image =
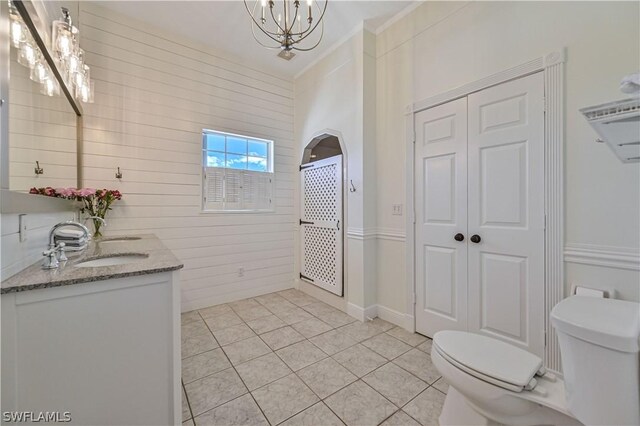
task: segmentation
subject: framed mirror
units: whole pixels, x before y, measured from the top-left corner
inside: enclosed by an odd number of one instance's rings
[[[2,193],[2,213],[18,209],[18,203],[23,211],[26,207],[17,194],[26,194],[30,201],[38,197],[28,194],[30,187],[78,187],[80,183],[79,167],[82,108],[67,86],[47,47],[50,43],[51,20],[39,10],[36,1],[3,1],[1,5],[2,11],[2,31],[0,55],[0,66],[2,70],[2,86],[0,92],[2,100],[2,120],[0,125],[1,149],[0,162]],[[19,41],[10,27],[17,21],[23,26],[25,34]]]

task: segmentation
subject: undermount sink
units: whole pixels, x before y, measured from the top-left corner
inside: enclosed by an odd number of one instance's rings
[[[76,267],[84,268],[85,267],[101,267],[119,265],[123,265],[140,261],[144,259],[148,258],[149,254],[139,253],[129,253],[125,254],[117,254],[91,259],[89,259],[74,265]]]
[[[103,239],[96,241],[99,243],[105,243],[118,242],[141,240],[141,237],[130,237],[124,236],[126,237],[114,237]]]

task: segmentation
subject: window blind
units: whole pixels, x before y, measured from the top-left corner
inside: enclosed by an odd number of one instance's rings
[[[208,211],[261,210],[273,210],[272,196],[274,181],[274,173],[211,167],[205,167],[203,175],[204,182],[203,201],[203,208]]]

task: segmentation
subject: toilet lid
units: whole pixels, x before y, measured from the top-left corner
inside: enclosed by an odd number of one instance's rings
[[[542,359],[526,351],[496,339],[478,334],[459,331],[440,331],[435,334],[433,342],[437,350],[446,358],[459,368],[481,379],[513,391],[518,391],[535,386],[534,376],[542,369]]]

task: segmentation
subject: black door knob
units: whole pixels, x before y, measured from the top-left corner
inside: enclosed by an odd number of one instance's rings
[[[481,239],[482,238],[478,235],[476,234],[470,237],[470,241],[474,243],[480,243]]]
[[[464,239],[464,235],[461,233],[457,233],[454,237],[455,240],[459,242],[463,241]]]

